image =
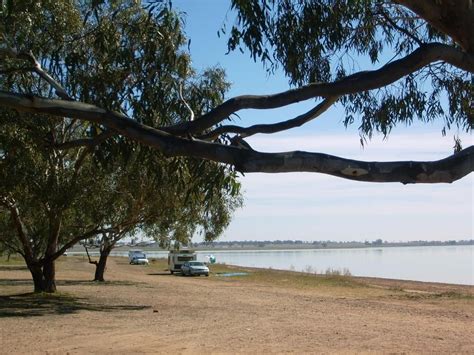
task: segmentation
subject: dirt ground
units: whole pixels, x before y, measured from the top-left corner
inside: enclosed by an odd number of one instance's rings
[[[31,295],[32,285],[28,271],[22,266],[0,266],[0,354],[35,353],[61,354],[92,353],[245,353],[395,352],[400,353],[474,353],[474,287],[363,278],[326,277],[276,271],[248,270],[250,275],[238,277],[219,277],[216,267],[210,277],[188,277],[172,276],[163,271],[165,265],[129,266],[125,258],[111,259],[106,273],[107,283],[99,284],[91,282],[93,267],[80,257],[66,257],[58,265],[58,282],[59,296]]]

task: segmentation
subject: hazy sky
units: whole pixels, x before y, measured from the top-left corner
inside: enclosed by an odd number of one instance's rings
[[[315,240],[373,240],[379,238],[390,241],[469,239],[473,238],[473,174],[453,184],[429,185],[409,185],[353,182],[330,176],[312,173],[287,173],[283,174],[247,174],[242,179],[245,200],[243,209],[237,211],[231,224],[220,240],[265,240],[288,239]],[[287,132],[274,135],[258,135],[247,139],[254,149],[274,152],[296,150],[318,151],[361,160],[434,160],[444,158],[453,152],[453,134],[460,134],[464,146],[472,145],[472,136],[452,129],[444,138],[441,134],[441,123],[396,128],[387,140],[377,136],[362,149],[356,125],[346,129],[342,123],[341,107],[335,107],[310,124]],[[225,68],[232,85],[229,97],[242,94],[267,94],[285,90],[289,87],[283,75],[267,76],[260,63],[253,63],[249,56],[238,52],[225,55],[227,49],[225,38],[217,38],[217,32],[225,22],[229,27],[234,19],[227,1],[219,0],[174,0],[173,7],[186,12],[186,31],[191,40],[191,52],[194,66],[199,69],[216,65]],[[258,120],[268,122],[291,118],[306,111],[314,102],[308,102],[277,110],[265,111],[249,110],[241,113],[241,124],[247,126]]]

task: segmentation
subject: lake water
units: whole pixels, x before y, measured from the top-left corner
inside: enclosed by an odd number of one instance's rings
[[[442,246],[420,247],[392,247],[349,249],[318,249],[290,250],[198,251],[198,260],[205,261],[207,255],[213,254],[219,263],[251,267],[267,268],[325,273],[328,268],[342,271],[347,268],[353,276],[361,276],[448,283],[474,285],[474,246]],[[147,251],[147,257],[167,257],[167,252],[161,251],[157,252]],[[128,252],[116,252],[115,255],[125,256]]]

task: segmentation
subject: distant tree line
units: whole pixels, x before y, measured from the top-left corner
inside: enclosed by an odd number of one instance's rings
[[[258,241],[254,240],[234,241],[219,241],[196,243],[189,244],[191,247],[204,249],[213,248],[219,249],[236,248],[250,248],[277,247],[326,248],[350,248],[378,246],[390,247],[395,246],[435,246],[458,245],[474,245],[474,239],[438,241],[432,240],[396,241],[398,242],[388,241],[384,241],[380,238],[372,241],[334,241],[328,240],[324,241],[280,240],[270,241],[272,240]]]

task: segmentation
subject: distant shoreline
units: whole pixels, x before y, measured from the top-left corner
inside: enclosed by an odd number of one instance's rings
[[[267,269],[274,269],[323,274],[329,270],[343,274],[347,272],[357,276],[378,277],[385,278],[468,285],[474,286],[471,273],[469,273],[472,256],[473,246],[469,245],[402,246],[370,246],[355,248],[328,248],[324,249],[296,248],[237,248],[204,248],[196,249],[198,260],[204,261],[208,255],[214,255],[220,263]],[[169,251],[150,247],[135,247],[123,246],[113,250],[111,256],[126,257],[130,249],[141,250],[151,259],[166,259]],[[449,272],[437,264],[440,259],[456,263],[457,267],[456,271]],[[68,255],[85,255],[84,249],[78,248],[68,251]],[[97,258],[99,250],[95,248],[88,251]],[[400,258],[404,260],[403,266],[399,264]],[[461,258],[453,258],[453,254]],[[419,263],[426,266],[418,267]]]
[[[264,242],[219,242],[211,244],[207,244],[201,243],[197,244],[193,244],[188,247],[182,247],[183,249],[187,248],[199,251],[231,251],[286,250],[312,250],[351,249],[367,249],[382,248],[405,247],[457,246],[467,246],[474,245],[474,240],[462,240],[460,241],[449,241],[443,242],[429,241],[404,242],[400,243],[386,242],[375,244],[372,242],[368,244],[360,242],[338,242],[304,243],[286,243]],[[156,243],[146,244],[142,243],[138,243],[133,245],[129,244],[116,246],[113,250],[124,251],[131,249],[140,249],[148,251],[168,251],[169,249],[160,248]],[[71,251],[84,248],[82,246],[76,245]]]

